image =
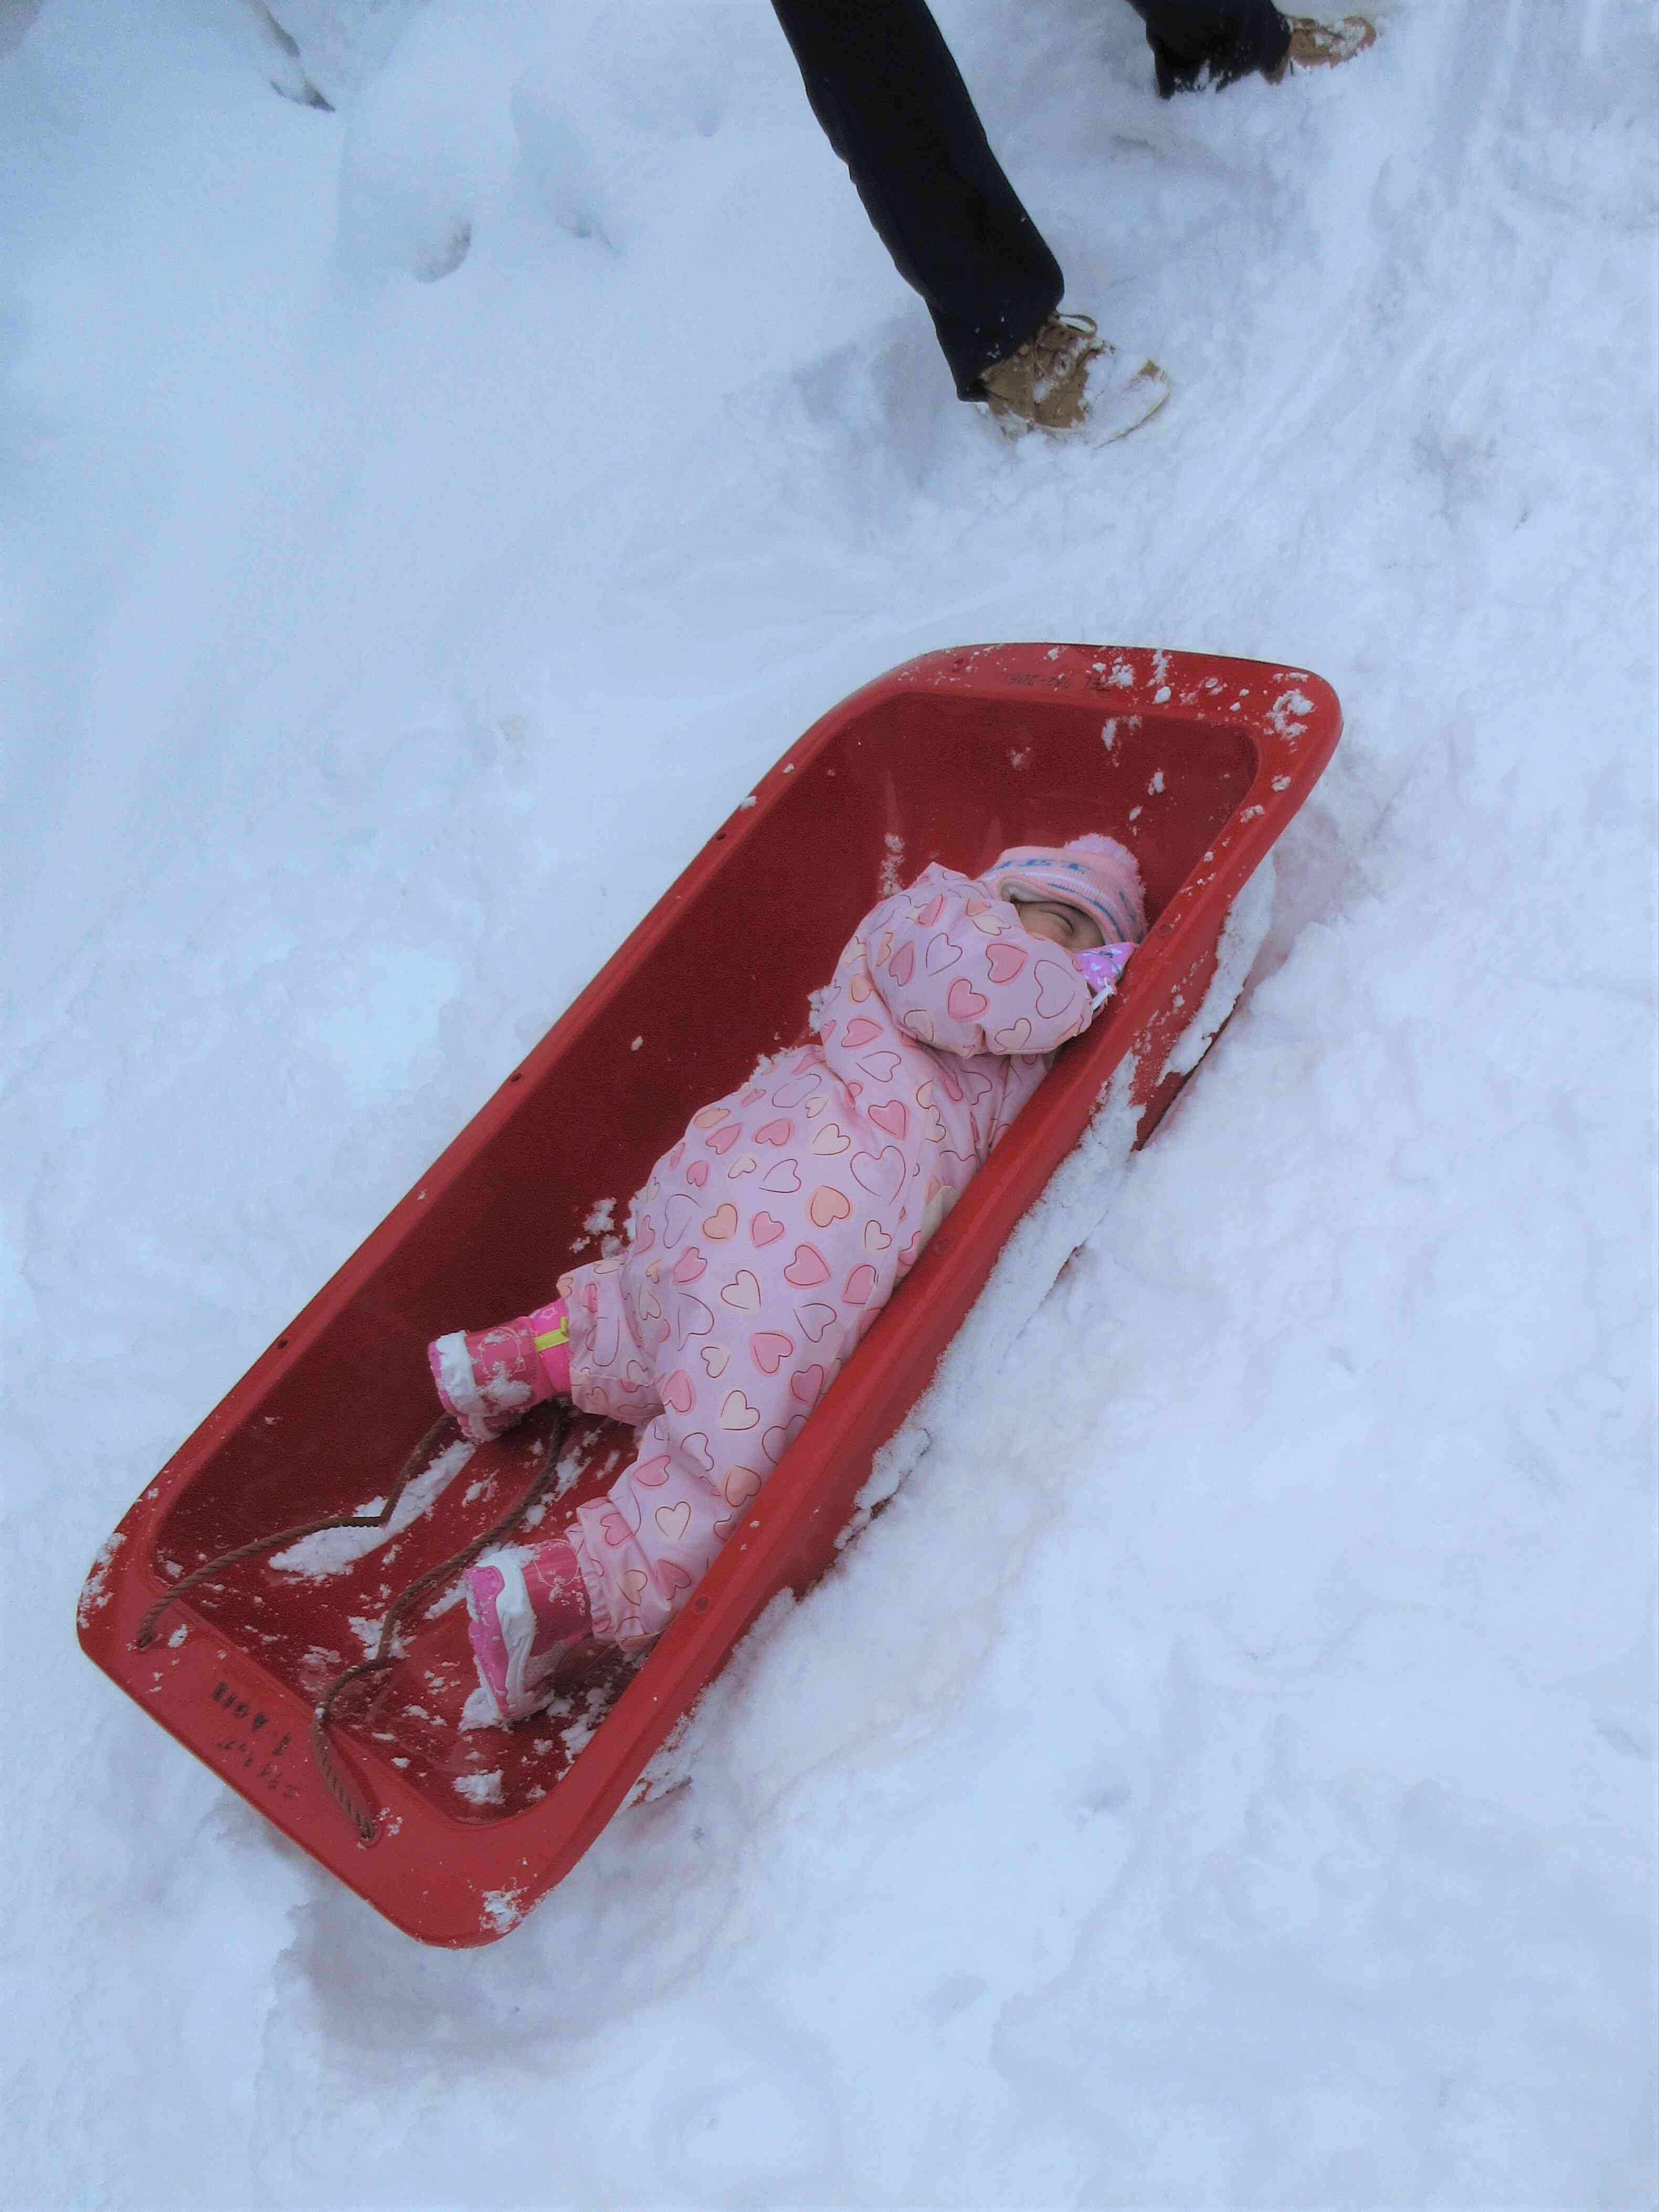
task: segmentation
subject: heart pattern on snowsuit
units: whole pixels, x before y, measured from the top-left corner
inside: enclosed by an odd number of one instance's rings
[[[816,1042],[776,1059],[738,1091],[696,1111],[682,1139],[659,1160],[633,1206],[633,1241],[624,1254],[560,1279],[571,1320],[572,1390],[588,1410],[645,1407],[634,1460],[602,1498],[578,1508],[570,1534],[584,1565],[598,1635],[639,1650],[661,1632],[793,1445],[848,1356],[1043,1076],[1048,1052],[1088,1022],[1089,988],[1060,955],[1023,933],[1014,910],[973,880],[936,866],[866,917],[819,1001]]]

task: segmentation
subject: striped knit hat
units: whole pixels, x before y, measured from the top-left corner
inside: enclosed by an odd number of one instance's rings
[[[1013,848],[1000,854],[982,878],[1002,900],[1053,900],[1081,910],[1097,922],[1106,943],[1142,941],[1147,929],[1139,869],[1132,854],[1116,840],[1089,834],[1060,847]]]

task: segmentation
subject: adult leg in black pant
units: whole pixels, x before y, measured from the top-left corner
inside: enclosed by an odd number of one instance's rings
[[[1291,45],[1291,24],[1269,0],[1129,0],[1146,24],[1160,95],[1168,99],[1177,90],[1194,88],[1206,68],[1215,85],[1224,85],[1255,70],[1271,76],[1285,61]]]
[[[1079,428],[1088,416],[1113,436],[1144,420],[1167,392],[1167,381],[1152,363],[1129,378],[1106,415],[1100,404],[1113,356],[1087,319],[1056,314],[1065,285],[1060,268],[994,158],[963,79],[924,0],[772,0],[799,66],[811,106],[901,275],[926,301],[960,398],[988,400],[1005,421],[1052,428]],[[1196,82],[1205,69],[1220,83],[1256,70],[1275,74],[1291,52],[1292,24],[1267,0],[1130,0],[1146,23],[1163,94]],[[1338,59],[1360,49],[1350,30],[1371,35],[1370,26],[1351,17],[1317,59]],[[1297,19],[1298,33],[1320,30]]]
[[[833,149],[846,164],[871,220],[901,274],[927,304],[960,398],[983,398],[982,373],[1036,337],[1057,307],[1064,291],[1063,272],[995,160],[959,71],[923,0],[772,0],[801,70],[809,100]]]
[[[1376,38],[1375,26],[1366,16],[1350,15],[1334,24],[1299,16],[1286,17],[1268,0],[1129,0],[1146,24],[1160,95],[1167,100],[1177,91],[1194,88],[1207,69],[1212,83],[1220,88],[1255,71],[1276,82],[1291,69],[1319,68],[1340,64],[1367,50]]]

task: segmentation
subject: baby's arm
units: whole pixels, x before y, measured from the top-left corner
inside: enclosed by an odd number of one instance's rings
[[[933,1048],[964,1055],[1047,1053],[1087,1027],[1092,1012],[1090,988],[1073,961],[1060,949],[1024,931],[1011,904],[993,897],[984,885],[935,867],[872,916],[861,933],[874,987],[902,1030]]]

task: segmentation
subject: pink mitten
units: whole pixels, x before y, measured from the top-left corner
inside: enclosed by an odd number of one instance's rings
[[[1074,955],[1074,961],[1091,989],[1092,1007],[1096,1012],[1113,995],[1131,956],[1139,949],[1133,942],[1119,942]]]

